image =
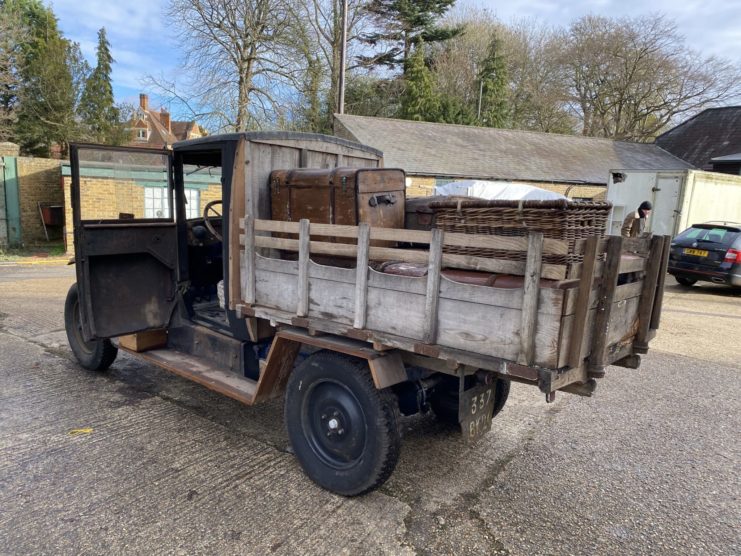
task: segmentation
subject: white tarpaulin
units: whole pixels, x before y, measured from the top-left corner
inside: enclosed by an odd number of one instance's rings
[[[568,199],[564,195],[528,185],[509,182],[494,182],[478,180],[462,180],[435,187],[435,195],[455,196],[466,196],[489,200],[559,200]]]

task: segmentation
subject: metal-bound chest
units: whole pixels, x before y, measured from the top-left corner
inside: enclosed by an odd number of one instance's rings
[[[301,169],[273,171],[270,176],[271,198],[271,214],[273,220],[298,221],[304,218],[316,223],[351,225],[366,223],[373,227],[404,228],[405,175],[403,170],[379,168],[336,168],[332,169]]]

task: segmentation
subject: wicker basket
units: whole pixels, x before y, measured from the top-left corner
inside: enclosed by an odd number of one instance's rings
[[[596,235],[601,237],[605,235],[606,225],[612,204],[605,202],[575,202],[563,200],[553,201],[491,201],[473,200],[438,201],[430,205],[435,215],[434,226],[448,232],[489,235],[512,236],[525,236],[531,231],[543,232],[545,238],[565,240],[569,243],[569,255],[544,255],[543,262],[555,264],[581,262],[583,256],[573,252],[575,241]],[[523,261],[526,257],[526,252],[463,247],[445,247],[445,253],[471,255],[492,258]]]

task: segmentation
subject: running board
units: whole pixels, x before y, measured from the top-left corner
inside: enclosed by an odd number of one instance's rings
[[[257,386],[257,381],[239,376],[231,372],[225,372],[201,358],[171,349],[157,349],[141,352],[137,352],[118,346],[121,350],[138,359],[156,366],[197,383],[217,392],[251,406],[254,402]]]

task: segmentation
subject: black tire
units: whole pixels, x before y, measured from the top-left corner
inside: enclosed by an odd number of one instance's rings
[[[104,371],[108,369],[117,357],[118,350],[108,339],[85,341],[82,335],[78,288],[76,283],[69,288],[65,303],[64,316],[66,333],[71,350],[82,367],[92,371]]]
[[[440,421],[454,425],[458,425],[459,421],[459,394],[458,390],[459,382],[458,378],[450,376],[445,376],[437,387],[430,400],[430,405],[433,412]],[[496,385],[492,419],[500,413],[507,401],[510,389],[510,381],[501,379],[497,379]]]
[[[697,281],[696,279],[689,278],[681,276],[675,276],[676,281],[681,285],[686,287],[690,287],[694,285]]]
[[[398,461],[401,440],[398,425],[398,401],[391,390],[376,390],[366,361],[327,351],[319,351],[306,358],[293,372],[288,381],[285,402],[285,421],[292,448],[305,473],[322,488],[344,496],[356,496],[376,489],[386,481],[393,471]]]

